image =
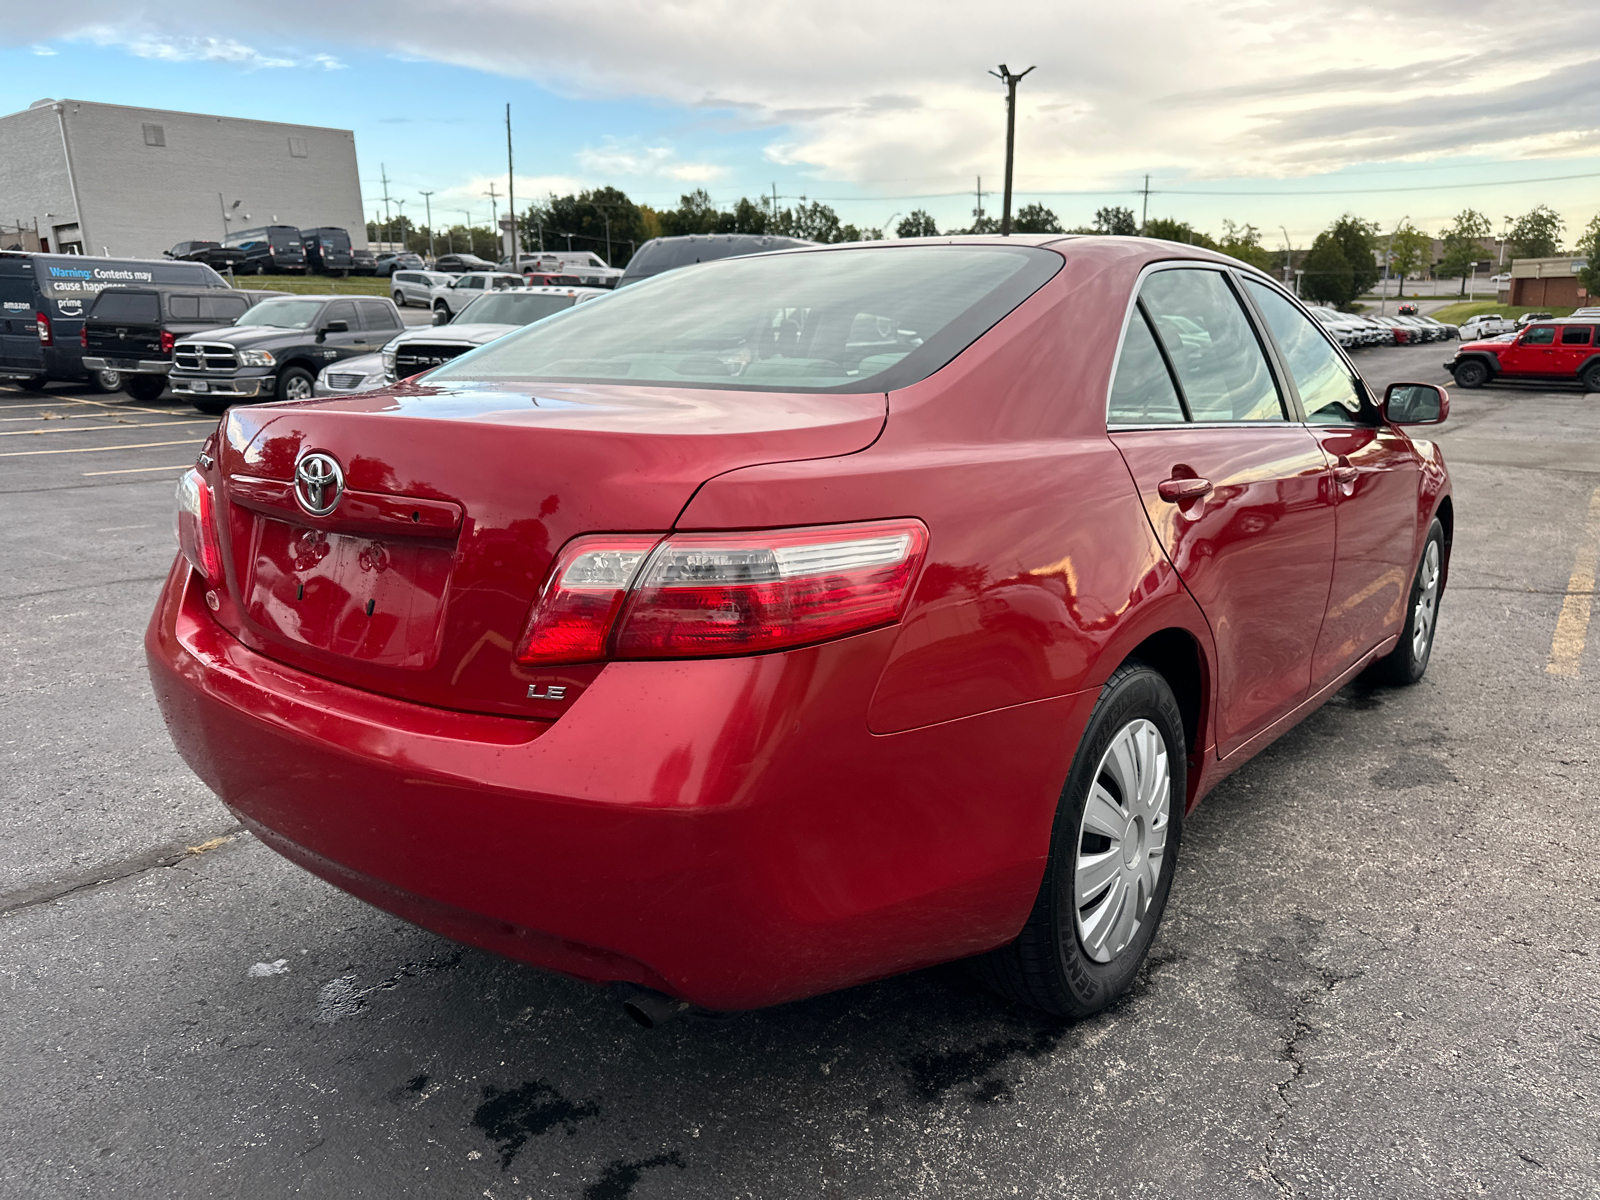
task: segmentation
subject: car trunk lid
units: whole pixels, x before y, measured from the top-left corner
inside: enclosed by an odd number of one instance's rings
[[[235,408],[223,423],[215,472],[228,585],[217,616],[246,645],[278,660],[368,690],[454,709],[554,717],[567,705],[528,697],[556,682],[570,704],[596,669],[535,670],[518,666],[512,657],[540,584],[559,547],[583,532],[667,532],[700,483],[724,471],[760,463],[841,455],[863,449],[879,435],[887,412],[884,394],[816,395],[604,386],[443,389],[416,382],[385,392],[300,404]],[[321,500],[328,503],[334,470],[343,478],[336,504],[318,516],[313,481],[319,469],[327,476]],[[296,496],[296,464],[306,464]]]

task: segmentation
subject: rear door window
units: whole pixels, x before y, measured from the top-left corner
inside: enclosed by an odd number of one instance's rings
[[[1286,421],[1285,409],[1265,353],[1227,277],[1220,271],[1187,268],[1157,271],[1148,277],[1141,291],[1141,300],[1173,367],[1193,421],[1200,423]]]
[[[1592,334],[1592,327],[1586,326],[1568,326],[1562,328],[1561,345],[1574,345],[1579,346],[1591,344]]]
[[[372,300],[363,300],[356,303],[361,315],[364,328],[368,330],[384,331],[400,328],[400,323],[396,315],[382,301]]]
[[[1108,412],[1108,423],[1114,425],[1178,424],[1186,420],[1180,398],[1142,306],[1136,306],[1129,323],[1111,391]]]

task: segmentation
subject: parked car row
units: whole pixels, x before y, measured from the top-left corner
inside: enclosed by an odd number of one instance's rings
[[[1457,327],[1422,316],[1368,316],[1338,312],[1329,308],[1314,307],[1309,310],[1345,349],[1368,346],[1417,344],[1456,338],[1461,334]]]

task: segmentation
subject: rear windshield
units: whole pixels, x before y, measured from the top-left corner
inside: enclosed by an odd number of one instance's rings
[[[251,308],[239,319],[238,324],[246,326],[266,326],[286,328],[308,328],[322,308],[322,301],[290,298],[278,298],[260,302]]]
[[[576,302],[576,297],[571,295],[508,293],[484,295],[465,307],[456,319],[456,323],[486,323],[516,325],[525,325],[572,307]]]
[[[868,392],[904,387],[937,371],[1057,272],[1063,260],[1054,252],[1021,246],[896,246],[733,258],[670,272],[594,303],[578,306],[454,360],[431,373],[429,380],[609,382],[789,392]]]
[[[97,321],[157,323],[161,319],[157,294],[146,292],[124,292],[107,289],[96,300],[90,316]]]

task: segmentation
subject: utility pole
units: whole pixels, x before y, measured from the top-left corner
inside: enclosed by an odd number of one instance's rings
[[[466,218],[465,234],[467,242],[466,253],[474,253],[474,242],[472,228],[472,220],[470,210],[461,210]]]
[[[514,272],[520,270],[520,237],[517,229],[514,199],[514,172],[512,142],[511,107],[508,101],[506,108],[506,124],[508,167],[508,209],[511,219],[511,268]]]
[[[434,241],[434,231],[431,220],[431,196],[434,191],[424,191],[419,193],[425,200],[427,222],[429,233],[429,257],[431,262],[436,256]]]
[[[1383,288],[1380,298],[1380,315],[1386,315],[1387,292],[1392,256],[1392,247],[1393,239],[1399,228],[1409,219],[1408,215],[1401,218],[1389,236],[1386,250],[1384,267]],[[1403,290],[1403,276],[1399,290]]]
[[[388,182],[386,174],[386,166],[380,162],[381,179],[384,191],[383,197],[385,206],[385,225],[386,231],[389,235],[388,240],[392,243],[392,228],[390,206],[390,199],[388,191]]]
[[[491,220],[491,229],[496,237],[499,233],[497,201],[498,196],[495,190],[495,186],[491,181],[488,191],[485,193],[491,200],[492,215]]]
[[[1003,62],[997,71],[988,72],[1003,81],[1007,88],[1007,116],[1006,159],[1001,228],[1001,236],[1009,236],[1011,231],[1011,214],[1013,182],[1015,109],[1017,84],[1036,67],[1031,66],[1019,74],[1012,74]]]
[[[1149,173],[1144,176],[1143,199],[1140,228],[1140,235],[1144,236],[1148,221],[1148,200],[1150,192],[1149,182],[1150,178]]]
[[[1286,226],[1280,225],[1280,229],[1284,233],[1286,248],[1285,279],[1285,283],[1290,283],[1293,281],[1292,270],[1292,243],[1286,230]]]
[[[402,243],[400,252],[406,252],[409,248],[408,238],[406,238],[403,214],[404,200],[397,200],[396,203],[399,213],[398,217],[400,228],[400,232]]]
[[[976,201],[974,229],[981,231],[981,225],[984,216],[982,203],[985,193],[981,186],[981,175],[976,177],[976,186],[975,191]]]

